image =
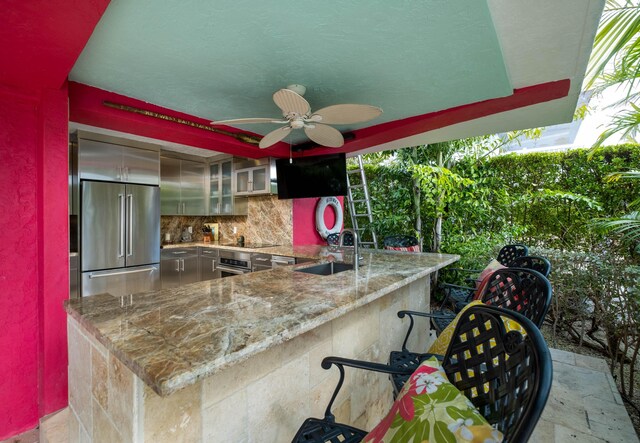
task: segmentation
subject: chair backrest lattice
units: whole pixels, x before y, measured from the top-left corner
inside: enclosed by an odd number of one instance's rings
[[[524,256],[518,257],[511,261],[508,267],[514,267],[531,269],[535,270],[539,272],[546,277],[550,274],[551,268],[551,263],[546,258],[538,256],[528,256]]]
[[[443,361],[443,367],[449,379],[474,405],[488,421],[504,434],[506,442],[527,441],[541,414],[549,394],[552,376],[552,366],[548,348],[537,326],[526,317],[516,312],[486,305],[478,305],[470,308],[462,313],[455,329]],[[507,330],[504,320],[518,323],[520,330]]]
[[[528,247],[523,244],[513,244],[509,245],[506,245],[501,248],[496,258],[496,260],[504,266],[509,266],[512,261],[517,258],[528,255]]]
[[[519,268],[504,268],[494,272],[489,278],[480,300],[485,304],[511,310],[520,313],[533,322],[536,326],[541,327],[551,304],[552,290],[550,283],[540,272],[531,269]]]

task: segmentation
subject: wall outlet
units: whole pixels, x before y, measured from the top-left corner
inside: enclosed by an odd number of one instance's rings
[[[192,226],[190,226],[188,227],[188,231],[191,235],[193,232]]]

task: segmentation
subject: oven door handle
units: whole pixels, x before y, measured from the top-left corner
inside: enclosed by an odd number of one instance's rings
[[[246,270],[234,268],[229,268],[222,266],[218,265],[217,269],[223,272],[227,272],[239,275],[251,272],[250,270]]]

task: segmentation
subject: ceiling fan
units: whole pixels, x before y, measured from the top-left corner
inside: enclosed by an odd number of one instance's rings
[[[227,125],[265,123],[282,124],[286,125],[264,135],[258,146],[263,149],[271,146],[286,137],[292,130],[304,128],[305,134],[314,142],[320,145],[330,147],[341,147],[344,143],[344,138],[338,130],[328,125],[341,124],[351,124],[365,122],[373,119],[382,114],[382,109],[374,106],[355,104],[341,104],[329,106],[313,112],[307,100],[302,97],[307,90],[303,85],[290,85],[273,93],[273,101],[282,111],[284,120],[268,118],[247,118],[226,120],[211,122],[212,125]]]

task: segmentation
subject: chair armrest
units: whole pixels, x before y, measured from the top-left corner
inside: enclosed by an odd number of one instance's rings
[[[407,368],[395,368],[389,365],[352,359],[330,356],[323,359],[321,365],[323,369],[330,369],[332,365],[336,365],[340,372],[340,378],[327,407],[325,411],[325,419],[331,422],[335,422],[335,417],[331,412],[331,408],[336,397],[343,384],[345,375],[344,370],[344,366],[384,373],[395,375],[410,375],[414,370]]]
[[[409,352],[406,346],[409,338],[414,326],[414,316],[432,318],[447,318],[450,316],[446,315],[436,314],[424,312],[407,310],[402,310],[397,313],[397,316],[401,319],[408,315],[410,322],[408,330],[402,345],[402,351]]]

